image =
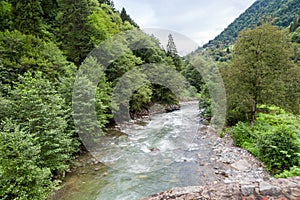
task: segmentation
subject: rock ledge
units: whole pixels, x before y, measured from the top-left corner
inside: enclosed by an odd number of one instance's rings
[[[263,181],[259,182],[243,183],[210,183],[206,185],[202,186],[196,186],[180,188],[176,188],[150,196],[140,200],[167,200],[171,199],[184,200],[203,200],[208,199],[212,200],[235,199],[241,199],[245,200],[249,199],[256,200],[300,200],[300,177],[293,177],[286,179],[274,179],[267,182]]]

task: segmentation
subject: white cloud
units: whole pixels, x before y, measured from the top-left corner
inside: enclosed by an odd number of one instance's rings
[[[179,0],[114,0],[115,7],[120,10],[123,6],[134,20],[138,23],[141,28],[159,28],[173,30],[187,36],[200,45],[206,43],[210,40],[213,39],[236,18],[248,8],[256,0],[209,0],[211,1],[203,0],[189,0],[187,1]]]

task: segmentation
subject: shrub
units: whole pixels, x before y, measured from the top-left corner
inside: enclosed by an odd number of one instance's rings
[[[36,144],[36,138],[22,130],[16,125],[8,120],[7,120],[1,128],[0,133],[0,150],[1,154],[0,159],[0,199],[5,200],[25,200],[29,199],[36,200],[41,200],[46,199],[49,194],[55,188],[55,184],[51,178],[51,173],[49,168],[42,168],[38,166],[39,157],[41,150],[40,146]]]
[[[275,175],[275,178],[286,178],[296,176],[300,176],[300,168],[299,166],[295,166],[293,167],[289,170],[284,170],[282,173]]]
[[[245,142],[250,143],[253,141],[252,131],[248,124],[247,123],[239,122],[234,127],[230,128],[230,134],[233,139],[236,146],[243,147],[243,145]]]
[[[274,130],[267,133],[258,138],[257,144],[258,152],[258,157],[267,165],[267,169],[273,174],[277,174],[294,166],[300,166],[300,147],[297,136],[293,130],[284,126],[280,126],[273,129]]]

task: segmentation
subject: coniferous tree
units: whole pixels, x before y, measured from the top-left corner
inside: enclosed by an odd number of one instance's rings
[[[132,25],[135,27],[139,28],[138,24],[129,16],[131,15],[128,15],[125,9],[126,8],[122,8],[120,15],[121,18],[123,22],[127,21]]]
[[[61,47],[67,56],[68,59],[73,62],[78,66],[79,66],[86,56],[91,50],[93,48],[90,42],[90,36],[88,32],[88,28],[87,24],[88,20],[88,16],[91,14],[93,9],[97,5],[93,5],[90,0],[83,0],[79,1],[75,0],[62,0],[59,4],[61,14],[59,16],[57,20],[58,26],[59,27],[57,35],[58,35],[59,41],[61,41]]]
[[[25,34],[30,34],[38,36],[44,36],[44,31],[45,33],[42,21],[43,22],[42,18],[44,13],[41,4],[41,0],[21,0],[23,1],[15,0],[10,0],[12,7],[13,25],[13,29],[19,30],[21,32]]]
[[[169,34],[168,37],[167,50],[167,54],[173,57],[178,56],[178,54],[174,40],[172,34]]]
[[[5,0],[0,0],[0,11],[1,9],[0,16],[0,31],[9,30],[10,30],[13,22],[12,21],[12,4]]]

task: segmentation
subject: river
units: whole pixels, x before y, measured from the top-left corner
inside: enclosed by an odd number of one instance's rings
[[[72,183],[69,189],[65,191],[63,195],[56,195],[56,199],[69,200],[135,200],[162,191],[175,187],[179,187],[197,185],[202,185],[206,182],[215,179],[214,169],[209,165],[202,165],[199,163],[209,163],[212,152],[211,146],[201,139],[201,125],[199,116],[198,105],[196,102],[183,104],[180,110],[169,113],[158,114],[151,116],[149,120],[143,125],[133,124],[129,124],[121,126],[121,131],[127,134],[117,137],[107,137],[103,138],[101,143],[94,153],[101,163],[105,165],[90,173],[72,174],[65,180]]]

